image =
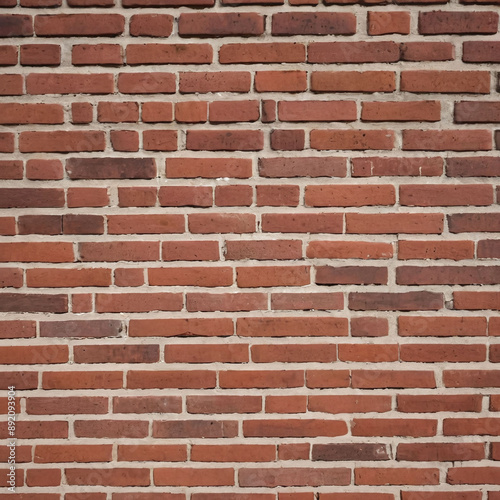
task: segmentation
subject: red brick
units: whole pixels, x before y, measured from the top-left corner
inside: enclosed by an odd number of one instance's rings
[[[185,461],[187,458],[187,451],[185,445],[134,445],[118,444],[118,461],[145,461],[170,462]]]
[[[259,130],[234,130],[230,131],[208,130],[191,130],[187,131],[186,146],[187,149],[195,151],[258,151],[264,148],[264,143],[263,132]]]
[[[219,52],[219,60],[221,64],[252,63],[296,63],[305,62],[306,58],[306,54],[305,45],[300,43],[281,43],[275,42],[273,43],[247,43],[243,44],[239,43],[229,44],[222,45]]]
[[[495,63],[500,61],[499,49],[500,45],[499,41],[490,40],[486,41],[463,41],[463,62],[477,63],[486,62]]]
[[[258,120],[260,115],[259,106],[259,101],[253,100],[249,100],[245,101],[219,101],[211,102],[209,106],[209,121],[212,123],[224,123],[247,122],[254,122]]]
[[[36,15],[35,19],[35,32],[37,36],[114,36],[122,34],[124,30],[125,21],[123,16],[116,14],[92,14],[87,13],[83,14]]]
[[[177,267],[175,268],[152,268],[148,269],[148,280],[150,285],[155,286],[202,286],[206,287],[225,286],[230,286],[233,282],[233,275],[232,268],[228,267],[219,267],[203,268],[199,267],[193,268],[183,268]]]
[[[367,27],[368,35],[374,35],[399,34],[408,35],[410,32],[410,13],[403,11],[382,12],[372,11],[368,11]]]
[[[463,101],[455,103],[455,108],[454,119],[455,123],[500,123],[500,102],[496,101],[487,102],[475,101]]]
[[[454,309],[476,310],[485,309],[500,310],[500,294],[497,292],[459,292],[457,291],[453,293],[454,305]]]
[[[35,462],[40,463],[50,463],[73,462],[83,463],[94,462],[109,462],[112,458],[112,449],[111,445],[37,445],[35,449]]]
[[[107,269],[68,269],[39,268],[35,269],[28,269],[26,272],[26,282],[28,287],[79,287],[88,286],[105,287],[111,285],[111,272]]]
[[[401,316],[398,321],[399,323],[399,335],[404,336],[486,336],[486,319],[478,317],[427,317]]]
[[[14,153],[14,134],[10,133],[0,133],[0,153]]]
[[[497,232],[500,227],[500,219],[497,213],[465,213],[463,214],[454,214],[448,216],[448,223],[450,233],[473,232]]]
[[[17,64],[18,60],[18,47],[11,45],[3,45],[0,49],[0,66],[12,66]]]
[[[108,234],[178,234],[185,232],[185,223],[184,216],[180,214],[162,214],[140,215],[112,215],[108,216]]]
[[[307,90],[308,85],[307,80],[307,75],[306,71],[292,70],[286,71],[255,71],[255,90],[258,92],[301,92]]]
[[[393,256],[393,249],[392,244],[388,243],[363,242],[351,241],[344,241],[340,242],[332,241],[311,241],[307,247],[307,258],[314,258],[341,259],[385,259]]]
[[[208,118],[208,103],[201,101],[188,101],[186,102],[179,102],[175,104],[175,120],[180,123],[205,123]]]
[[[176,151],[178,148],[178,134],[176,130],[147,130],[143,132],[143,149],[147,151]]]
[[[124,60],[122,46],[115,44],[101,44],[97,45],[87,44],[78,44],[73,46],[72,51],[72,63],[76,66],[94,65],[107,66],[119,66],[123,64]]]
[[[309,388],[317,388],[321,389],[330,388],[345,388],[350,386],[349,377],[349,370],[307,370],[306,375],[306,386]]]
[[[56,389],[117,389],[123,387],[123,373],[118,371],[104,371],[92,372],[88,371],[76,371],[66,372],[62,371],[56,372],[44,372],[42,378],[42,387],[47,390]]]
[[[24,165],[22,161],[14,160],[0,160],[0,179],[5,180],[23,180],[23,165]]]
[[[173,363],[211,363],[215,362],[234,363],[244,363],[249,361],[248,349],[248,345],[221,345],[211,344],[208,349],[207,346],[185,345],[177,344],[165,347],[165,361]]]
[[[250,206],[253,202],[253,189],[251,186],[243,185],[227,185],[223,186],[216,186],[215,189],[214,200],[216,206]]]
[[[107,312],[139,312],[162,311],[180,311],[182,308],[182,294],[178,293],[97,293],[95,298],[96,304],[96,312],[104,313]]]
[[[359,388],[370,389],[377,388],[436,388],[436,383],[433,371],[407,371],[377,370],[352,370],[352,388]]]
[[[227,240],[225,246],[225,256],[227,260],[243,260],[247,259],[262,260],[288,260],[301,259],[302,251],[302,246],[298,240],[240,240],[236,241]]]
[[[393,344],[377,344],[369,345],[347,344],[341,344],[338,346],[339,360],[346,361],[373,362],[391,362],[399,360],[399,350],[397,345]]]
[[[500,253],[500,245],[498,240],[479,240],[477,247],[477,256],[480,258],[497,258]]]
[[[451,492],[445,491],[445,492],[409,491],[403,491],[402,494],[402,500],[480,500],[482,492],[477,491],[463,491]]]
[[[25,338],[32,338],[36,336],[36,325],[33,321],[21,320],[16,320],[12,321],[0,321],[0,338],[4,339]]]
[[[271,298],[271,309],[276,310],[338,310],[343,309],[343,305],[344,303],[342,294],[338,293],[320,293],[309,292],[305,293],[272,293]]]
[[[173,27],[173,16],[164,14],[135,14],[130,19],[130,34],[133,36],[166,37],[171,35]]]
[[[267,310],[267,296],[262,293],[239,293],[221,293],[217,294],[199,293],[190,293],[186,294],[186,307],[189,312],[202,311],[206,311],[210,312],[219,311],[233,312],[242,311]]]
[[[480,460],[485,458],[484,444],[480,443],[402,443],[398,445],[397,456],[398,460],[409,461],[457,461]]]
[[[365,266],[361,267],[351,266],[338,267],[324,266],[318,266],[315,268],[316,274],[315,283],[321,285],[356,284],[387,284],[388,278],[387,268],[379,267],[371,267]]]
[[[166,161],[166,174],[167,178],[217,178],[221,177],[242,178],[247,178],[251,177],[252,167],[252,161],[249,159],[223,158],[168,158]]]
[[[230,92],[238,92],[242,93],[250,91],[251,81],[251,73],[242,71],[230,72],[219,71],[221,72],[179,72],[179,91],[182,93],[195,93]]]
[[[498,25],[499,17],[497,12],[460,12],[438,11],[433,11],[429,12],[419,12],[419,33],[426,35],[451,34],[496,34],[498,30]]]
[[[280,121],[288,122],[327,121],[325,122],[338,121],[353,121],[357,119],[356,103],[353,101],[280,101],[278,105],[278,114]]]
[[[26,83],[27,93],[35,95],[40,94],[109,94],[114,92],[114,82],[112,74],[104,74],[94,73],[90,75],[63,73],[65,74],[33,73],[26,77]]]
[[[19,150],[24,153],[37,152],[60,152],[64,153],[73,152],[81,152],[104,151],[105,147],[105,136],[103,131],[60,131],[44,132],[39,131],[35,132],[21,132],[19,139]]]
[[[80,102],[76,103],[71,103],[71,120],[73,124],[85,124],[89,123],[93,121],[93,107],[91,103]]]
[[[181,337],[185,336],[189,337],[196,336],[231,336],[233,333],[233,324],[231,319],[222,318],[214,319],[180,318],[182,319],[170,319],[130,320],[129,335],[133,337],[149,336],[166,337],[170,337],[177,336]]]
[[[129,370],[127,374],[127,388],[132,389],[169,388],[175,388],[179,389],[184,388],[215,388],[215,372],[206,370],[176,371],[151,371]]]
[[[360,485],[438,485],[439,483],[439,469],[427,468],[417,468],[413,469],[409,468],[357,468],[355,471],[355,484]]]
[[[272,420],[268,420],[259,420],[245,421],[243,424],[243,432],[246,437],[306,437],[329,436],[337,436],[347,434],[347,427],[345,423],[341,421],[313,419],[288,419]]]
[[[305,130],[285,130],[275,129],[271,131],[271,148],[278,151],[282,150],[287,151],[301,150],[305,148]]]
[[[399,60],[400,56],[399,45],[392,41],[384,42],[313,42],[309,44],[308,51],[308,63],[374,63],[395,62]]]
[[[384,318],[380,318],[361,317],[357,318],[351,318],[351,335],[354,337],[373,337],[388,336],[388,321]]]
[[[310,135],[311,147],[320,150],[389,150],[393,149],[395,140],[394,132],[389,130],[311,130]]]
[[[194,444],[191,450],[191,460],[197,462],[271,462],[275,460],[276,450],[274,445],[198,445]]]
[[[208,36],[212,37],[233,36],[255,36],[262,35],[264,31],[264,16],[254,13],[183,13],[179,16],[178,25],[179,35],[184,37],[197,36]]]
[[[215,241],[189,241],[167,242],[162,242],[162,261],[215,261],[219,259],[219,244]]]
[[[153,437],[166,438],[228,438],[235,437],[238,432],[238,425],[237,421],[192,420],[184,421],[169,420],[167,421],[156,421],[153,425]]]
[[[452,467],[448,469],[447,480],[448,484],[475,484],[479,485],[492,484],[496,485],[500,483],[500,477],[499,473],[500,471],[498,467]]]
[[[221,213],[219,214],[188,214],[188,221],[189,231],[194,234],[232,233],[240,234],[247,233],[252,233],[255,231],[256,221],[254,214],[239,214]]]
[[[0,77],[0,96],[21,96],[24,92],[24,77],[19,74],[2,74]]]
[[[331,186],[318,186],[313,185],[305,187],[305,205],[315,207],[346,206],[388,205],[393,205],[396,200],[394,187],[390,185],[371,185],[367,186],[353,185]]]
[[[211,187],[195,186],[161,186],[159,189],[158,195],[160,206],[184,206],[207,207],[212,206],[212,202],[213,196]]]
[[[193,414],[210,414],[233,413],[259,413],[262,409],[262,400],[261,396],[228,396],[224,395],[204,396],[188,396],[186,398],[187,412]]]
[[[10,243],[0,243],[0,262],[73,262],[74,258],[73,247],[72,243],[58,242],[28,242],[24,243],[20,242],[12,242]]]
[[[413,213],[381,214],[358,214],[350,213],[346,215],[347,233],[356,234],[395,234],[399,233],[416,234],[440,234],[443,230],[443,216],[440,214],[417,214]]]
[[[488,94],[490,90],[490,81],[488,72],[480,71],[446,71],[424,70],[419,70],[415,71],[402,71],[401,76],[401,91],[405,92],[422,93],[471,93]]]
[[[261,469],[251,468],[243,468],[239,470],[239,482],[240,486],[252,487],[301,486],[325,486],[332,485],[339,486],[348,485],[350,481],[351,470],[347,468],[321,468],[317,467],[311,468],[295,468],[287,467],[285,468],[265,468]]]
[[[346,12],[339,13],[323,12],[319,13],[311,12],[283,12],[272,15],[272,35],[278,36],[289,35],[351,35],[356,33],[356,18],[354,14]]]
[[[251,347],[251,351],[252,361],[258,363],[287,362],[321,362],[326,363],[336,361],[336,346],[324,344],[312,345],[289,344],[285,346],[279,345],[255,345]]]
[[[407,130],[403,130],[403,150],[424,151],[486,151],[492,149],[492,139],[490,130],[477,130],[443,130],[439,131]]]
[[[406,42],[401,45],[401,57],[403,61],[410,61],[414,62],[427,61],[446,61],[453,60],[455,56],[455,46],[448,42]]]
[[[445,411],[450,412],[480,412],[482,405],[482,396],[478,395],[442,395],[438,396],[428,395],[398,395],[397,400],[397,408],[399,412],[420,413],[425,413]]]
[[[391,396],[368,396],[364,395],[348,396],[314,395],[308,396],[308,410],[314,412],[323,412],[336,414],[339,413],[365,413],[376,412],[381,413],[391,411]]]
[[[75,346],[74,351],[74,363],[153,363],[159,361],[159,345],[128,345],[94,346],[88,345],[86,346]]]
[[[151,73],[135,73],[120,73],[118,76],[118,89],[121,93],[128,94],[171,94],[176,92],[176,82],[175,75],[172,73],[159,72]]]
[[[262,232],[299,233],[341,233],[343,226],[342,215],[331,213],[309,214],[306,213],[302,214],[262,214]]]
[[[154,484],[158,486],[230,486],[234,485],[234,470],[231,468],[216,468],[212,469],[192,468],[158,468],[153,470],[154,480]]]
[[[18,288],[22,287],[23,283],[23,273],[22,269],[18,268],[0,268],[0,288],[5,287],[9,287]]]
[[[126,50],[127,64],[131,65],[158,64],[206,64],[212,62],[213,52],[212,46],[208,44],[157,44],[152,43],[148,44],[128,44]]]
[[[116,262],[124,260],[127,261],[154,261],[158,259],[159,255],[159,242],[115,241],[113,242],[83,242],[79,244],[80,260],[84,262]]]
[[[105,397],[56,397],[52,398],[48,397],[29,397],[26,402],[26,409],[27,413],[37,415],[62,414],[106,414],[108,410],[108,399]],[[36,462],[43,462],[41,461],[35,453]],[[112,457],[109,449],[109,456],[108,461]]]
[[[117,130],[111,130],[110,133],[110,139],[111,145],[114,151],[134,152],[139,150],[139,134],[137,131]]]
[[[26,486],[38,487],[59,486],[61,483],[61,471],[56,469],[28,469],[26,472]]]
[[[372,121],[376,122],[385,121],[391,121],[402,122],[411,121],[426,122],[424,121],[434,122],[439,121],[441,117],[441,104],[437,101],[415,101],[411,102],[363,102],[361,117],[362,121]]]
[[[443,380],[445,387],[500,387],[500,371],[494,370],[444,370],[443,375]]]
[[[449,241],[422,241],[402,240],[398,242],[398,258],[402,260],[415,259],[448,259],[457,261],[467,259],[473,259],[474,255],[474,242],[470,241],[461,241],[457,240]]]
[[[219,372],[219,386],[226,389],[247,388],[285,388],[302,387],[304,384],[304,375],[303,371],[295,370],[268,371],[244,370],[228,370]]]
[[[68,208],[91,207],[103,207],[109,204],[108,188],[68,188],[67,193],[67,202]]]
[[[64,294],[33,294],[11,293],[4,293],[0,295],[0,312],[36,312],[59,313],[64,313],[68,312],[68,296]]]
[[[348,336],[348,323],[346,319],[342,318],[318,317],[294,317],[276,318],[238,318],[237,323],[237,335],[245,337],[291,337],[302,336],[306,337],[327,336]]]
[[[396,269],[396,284],[419,284],[456,284],[460,285],[483,284],[496,284],[500,282],[500,267],[496,266],[432,266],[427,267],[413,266],[401,266]]]
[[[64,172],[62,162],[59,160],[28,160],[26,163],[26,177],[31,180],[62,180],[64,176]]]
[[[266,413],[305,413],[307,410],[307,396],[267,396],[266,398],[265,407]],[[292,459],[290,456],[293,452],[290,450],[289,458],[284,458],[282,455],[288,454],[283,449],[283,445],[279,444],[278,447],[278,455],[280,459]],[[306,444],[308,449],[310,445]],[[291,447],[296,445],[287,445]],[[307,452],[307,457],[310,455]]]
[[[142,112],[141,117],[143,122],[148,123],[158,123],[173,122],[173,107],[172,103],[168,102],[146,102],[142,104]],[[183,103],[177,103],[179,105]]]
[[[88,469],[80,468],[66,468],[65,471],[66,478],[69,485],[116,486],[150,486],[150,473],[149,469],[127,468],[120,468],[116,467],[112,469],[100,469],[92,468]]]
[[[28,37],[33,35],[33,25],[32,16],[16,14],[2,14],[0,17],[0,37],[4,38],[19,37]]]

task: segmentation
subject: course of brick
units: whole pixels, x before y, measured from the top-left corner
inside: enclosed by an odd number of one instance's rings
[[[500,184],[500,69],[499,0],[138,0],[0,0],[0,388],[16,387],[16,493],[7,490],[8,450],[7,392],[2,392],[0,499],[29,500],[500,500]]]

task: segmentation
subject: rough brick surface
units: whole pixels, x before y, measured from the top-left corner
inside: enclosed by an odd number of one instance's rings
[[[500,75],[500,0],[0,0],[0,422],[1,500],[500,500]],[[9,482],[9,440],[17,442],[14,488]]]

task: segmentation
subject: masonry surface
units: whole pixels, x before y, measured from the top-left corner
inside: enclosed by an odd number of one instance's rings
[[[500,500],[500,209],[499,0],[365,0],[143,0],[0,0],[0,438],[0,499],[29,500]],[[8,388],[15,387],[16,493],[8,490],[9,451]]]

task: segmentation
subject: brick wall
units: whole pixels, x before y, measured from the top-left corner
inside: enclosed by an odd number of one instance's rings
[[[499,0],[415,0],[358,2],[350,0],[192,0],[18,0],[1,0],[0,25],[0,312],[1,414],[1,499],[38,500],[500,500],[500,243],[499,178],[500,173]],[[15,387],[16,494],[8,491],[8,387]]]

